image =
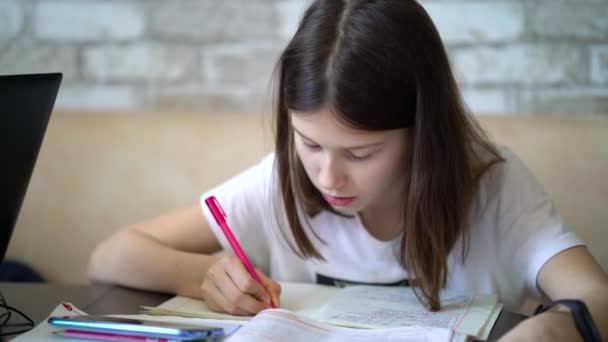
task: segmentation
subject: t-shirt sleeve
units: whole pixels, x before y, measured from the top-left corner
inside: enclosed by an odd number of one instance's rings
[[[516,155],[505,149],[503,155],[507,161],[502,163],[500,193],[498,206],[500,215],[498,237],[499,255],[514,277],[521,277],[527,292],[538,297],[540,293],[536,285],[537,275],[544,264],[551,258],[560,252],[575,246],[583,245],[582,241],[569,229],[550,198],[541,185],[531,172]]]
[[[249,259],[254,266],[267,274],[269,267],[269,250],[267,240],[271,212],[270,195],[271,190],[270,183],[272,176],[274,164],[274,158],[272,153],[257,164],[201,195],[200,202],[202,212],[210,227],[224,250],[233,254],[231,246],[204,201],[209,196],[215,196],[226,214],[226,220],[234,236]]]

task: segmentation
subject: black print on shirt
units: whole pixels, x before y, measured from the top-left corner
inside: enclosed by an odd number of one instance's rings
[[[372,283],[360,282],[342,279],[336,278],[316,273],[316,282],[317,284],[333,286],[342,288],[343,287],[354,285],[369,285],[392,286],[409,286],[409,282],[407,278],[396,282],[388,283]]]

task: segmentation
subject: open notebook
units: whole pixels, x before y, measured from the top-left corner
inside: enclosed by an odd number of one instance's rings
[[[249,342],[272,341],[306,342],[315,341],[348,342],[375,342],[384,340],[410,342],[470,342],[470,337],[445,328],[419,327],[408,327],[377,329],[352,329],[327,324],[296,315],[292,312],[281,309],[263,311],[248,322],[241,321],[177,317],[173,316],[125,315],[113,315],[119,317],[152,320],[170,323],[222,327],[229,337],[221,340],[228,342]],[[19,336],[13,342],[73,342],[80,341],[85,342],[90,340],[66,338],[53,335],[57,328],[44,321],[32,330]],[[50,316],[70,316],[87,314],[68,303],[62,303],[52,312]]]
[[[366,286],[351,286],[344,289],[312,284],[290,283],[281,283],[282,288],[281,301],[281,309],[267,309],[263,313],[275,311],[285,319],[303,318],[309,321],[345,327],[374,329],[402,327],[406,326],[446,328],[481,339],[486,339],[502,307],[498,302],[496,295],[480,296],[458,292],[443,291],[441,295],[442,309],[438,312],[430,312],[418,302],[411,288],[401,287]],[[142,313],[154,315],[170,315],[175,316],[233,320],[249,320],[253,317],[222,314],[211,311],[203,301],[185,297],[177,296],[156,307],[142,307]],[[288,313],[278,311],[288,310]]]

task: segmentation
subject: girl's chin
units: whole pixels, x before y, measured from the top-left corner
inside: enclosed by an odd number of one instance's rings
[[[333,209],[337,212],[344,215],[349,216],[354,216],[361,210],[358,208],[350,207],[332,206]]]

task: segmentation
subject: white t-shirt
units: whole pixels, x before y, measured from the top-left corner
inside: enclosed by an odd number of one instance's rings
[[[294,253],[285,240],[294,241],[286,221],[277,185],[271,185],[275,180],[274,155],[270,154],[259,163],[201,196],[201,207],[207,221],[224,249],[231,252],[230,245],[204,203],[206,196],[215,195],[227,214],[227,221],[244,251],[256,268],[278,281],[289,281],[327,283],[335,280],[334,284],[363,283],[386,284],[399,283],[407,279],[408,275],[399,262],[401,235],[392,241],[379,241],[367,232],[358,215],[351,218],[343,217],[324,211],[309,219],[310,228],[304,223],[304,228],[313,244],[325,260],[301,259]],[[478,192],[472,203],[468,255],[462,264],[462,239],[458,240],[448,257],[448,271],[447,288],[466,291],[474,291],[480,294],[498,294],[506,308],[517,309],[527,295],[539,297],[535,279],[542,265],[559,252],[571,247],[584,244],[567,227],[543,188],[518,157],[503,146],[499,150],[506,162],[493,165],[482,177]],[[283,222],[277,225],[277,216]],[[310,229],[323,241],[319,241]]]

